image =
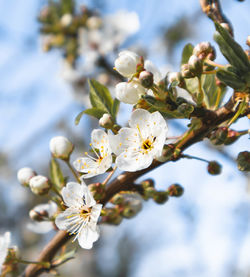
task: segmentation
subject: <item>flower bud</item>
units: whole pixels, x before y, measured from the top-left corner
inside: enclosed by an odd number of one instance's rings
[[[119,193],[115,195],[114,195],[110,201],[112,203],[115,205],[119,205],[123,204],[125,200],[122,194],[123,193]]]
[[[60,22],[63,27],[67,27],[71,24],[73,19],[71,14],[67,13],[68,14],[65,14],[61,17]]]
[[[184,192],[184,188],[180,185],[178,184],[174,184],[170,186],[167,191],[168,195],[172,197],[178,197],[182,196]]]
[[[106,113],[100,118],[99,123],[99,125],[102,127],[107,129],[111,129],[113,127],[114,123],[114,121],[111,115],[107,113]]]
[[[250,171],[250,152],[246,151],[245,151],[238,153],[237,161],[237,165],[239,170],[242,171]]]
[[[73,150],[74,147],[72,143],[65,137],[61,136],[56,136],[58,137],[53,137],[50,141],[49,148],[50,146],[50,150],[53,156],[56,158],[64,159],[64,160],[68,159]]]
[[[43,211],[39,212],[34,209],[32,209],[31,211],[30,209],[29,216],[30,218],[35,221],[40,221],[38,222],[45,220],[43,219],[48,217],[48,213],[45,211]]]
[[[119,225],[121,222],[123,218],[122,217],[119,212],[117,208],[104,208],[103,211],[104,211],[104,215],[102,217],[101,221],[104,223],[106,223],[114,225]]]
[[[130,82],[122,82],[117,84],[115,90],[116,98],[121,101],[128,104],[136,104],[140,98],[141,95],[145,94],[145,90],[138,81],[134,80]]]
[[[169,83],[177,82],[178,84],[183,81],[183,79],[180,72],[170,72],[168,75],[168,79]]]
[[[151,88],[153,86],[154,82],[154,77],[152,73],[148,71],[145,71],[145,70],[141,72],[139,76],[139,80],[142,86],[146,88]]]
[[[45,177],[46,176],[38,175],[31,178],[29,183],[31,190],[34,194],[41,195],[47,194],[50,188],[49,179]]]
[[[186,117],[187,117],[187,119],[194,110],[194,106],[192,104],[186,103],[181,103],[183,104],[179,105],[177,109],[179,113],[183,114],[185,118]]]
[[[165,204],[163,203],[167,202],[168,198],[168,193],[165,191],[158,191],[154,194],[153,198],[156,203],[161,204]]]
[[[88,28],[92,30],[94,30],[100,28],[102,24],[102,21],[100,17],[96,16],[92,16],[88,18],[86,22],[87,29]]]
[[[193,78],[194,76],[193,71],[192,73],[188,64],[183,64],[181,67],[181,76],[184,78]]]
[[[147,179],[143,181],[142,180],[141,184],[144,190],[145,189],[150,187],[154,187],[155,183],[153,179]]]
[[[94,197],[95,200],[100,200],[104,198],[105,196],[105,186],[101,183],[93,183],[88,186],[88,187]]]
[[[212,175],[219,175],[221,172],[222,167],[221,166],[218,162],[214,161],[210,161],[207,168],[208,172]]]
[[[214,131],[210,137],[210,141],[215,145],[219,145],[224,144],[225,141],[228,135],[228,128],[226,127],[219,127],[218,129]]]
[[[200,76],[202,74],[203,66],[202,60],[197,57],[194,55],[192,55],[189,59],[188,63],[189,69],[195,76]]]
[[[139,211],[137,211],[131,207],[127,207],[121,212],[123,213],[121,213],[123,217],[127,218],[131,218],[135,216],[138,212]]]
[[[225,145],[229,145],[233,143],[238,140],[241,136],[245,134],[245,132],[240,132],[230,129],[228,129],[228,133],[226,138],[224,142]]]
[[[210,60],[214,60],[216,56],[215,48],[208,42],[201,42],[194,47],[193,51],[193,55],[197,56],[198,58],[202,60],[206,58]]]
[[[20,183],[24,186],[29,186],[29,182],[32,177],[36,176],[35,170],[34,172],[31,168],[27,167],[26,167],[21,169],[17,172],[17,178]]]
[[[119,53],[118,57],[115,61],[115,68],[122,76],[127,77],[132,77],[132,75],[136,73],[136,69],[137,65],[139,62],[139,56],[133,52],[129,51],[123,51]]]

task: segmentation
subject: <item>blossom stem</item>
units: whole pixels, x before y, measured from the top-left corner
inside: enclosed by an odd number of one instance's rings
[[[107,177],[103,182],[102,184],[105,186],[111,178],[112,177],[114,173],[117,168],[117,167],[116,165]]]
[[[73,175],[79,184],[80,182],[81,184],[81,181],[79,177],[79,176],[70,163],[69,160],[64,160],[67,165],[71,171]]]
[[[221,98],[221,93],[222,91],[220,87],[218,87],[217,97],[216,98],[215,109],[217,109],[219,105]]]
[[[201,74],[207,74],[205,75],[212,74],[216,74],[217,70],[214,70],[210,71],[205,71]]]
[[[29,264],[35,264],[40,265],[46,268],[50,268],[51,265],[50,262],[41,262],[33,261],[29,261],[18,259],[17,258],[16,263]]]
[[[231,120],[229,122],[227,125],[227,127],[228,127],[235,122],[240,115],[243,111],[245,107],[246,101],[245,97],[244,100],[241,102],[238,110]]]
[[[225,66],[214,62],[210,60],[206,59],[208,60],[205,60],[205,64],[206,63],[210,65],[215,67],[224,68]]]
[[[193,159],[201,161],[208,163],[209,163],[209,161],[205,159],[193,156],[192,155],[182,154],[180,157],[182,158]]]

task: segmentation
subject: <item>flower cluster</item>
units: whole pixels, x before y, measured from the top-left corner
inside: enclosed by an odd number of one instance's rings
[[[121,170],[133,172],[144,169],[150,166],[154,158],[156,158],[161,155],[164,144],[166,140],[167,132],[168,128],[165,120],[159,112],[155,112],[151,113],[143,109],[136,109],[132,114],[129,123],[129,127],[124,127],[119,130],[118,134],[113,135],[111,131],[107,134],[102,130],[96,129],[92,131],[91,138],[91,146],[97,158],[92,157],[86,152],[87,157],[79,158],[73,163],[77,171],[84,173],[81,178],[89,178],[106,172],[112,166],[112,153],[116,155],[115,165]]]
[[[115,70],[120,73],[123,77],[128,78],[128,82],[121,82],[117,84],[115,90],[116,98],[125,103],[130,104],[136,104],[139,100],[141,96],[152,92],[150,89],[154,83],[158,84],[161,80],[162,76],[158,69],[154,65],[151,61],[147,60],[143,63],[143,59],[133,52],[125,50],[119,53],[118,57],[115,61]]]

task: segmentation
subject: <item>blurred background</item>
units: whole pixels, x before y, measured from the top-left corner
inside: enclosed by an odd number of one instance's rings
[[[42,234],[35,233],[28,215],[30,209],[39,203],[43,203],[47,200],[33,196],[29,190],[19,185],[16,179],[16,173],[19,168],[29,166],[39,173],[48,176],[48,163],[50,158],[49,141],[53,136],[62,135],[67,137],[75,144],[74,159],[84,152],[85,146],[89,144],[91,130],[99,125],[97,121],[84,116],[77,127],[74,123],[75,116],[88,106],[86,78],[93,77],[108,86],[112,93],[119,78],[112,70],[114,60],[118,52],[123,49],[130,49],[144,55],[155,63],[163,72],[178,71],[181,59],[181,52],[185,44],[190,42],[194,45],[202,41],[209,41],[218,49],[212,39],[214,30],[212,22],[202,13],[198,0],[157,1],[151,0],[122,0],[118,1],[108,0],[77,1],[77,10],[86,11],[86,7],[102,20],[89,23],[88,28],[78,33],[77,52],[75,59],[74,45],[71,55],[66,54],[72,50],[54,49],[48,51],[51,47],[51,36],[40,32],[42,27],[41,18],[46,12],[47,1],[18,0],[0,0],[0,123],[1,129],[0,144],[0,234],[8,230],[12,231],[13,243],[20,247],[23,258],[34,260],[42,247],[56,233],[52,231]],[[162,206],[149,201],[143,203],[144,208],[135,218],[123,221],[120,226],[101,225],[101,237],[91,251],[79,249],[75,259],[59,268],[61,276],[145,277],[186,276],[241,277],[250,276],[250,215],[249,176],[238,171],[235,160],[239,152],[249,149],[248,136],[244,136],[234,144],[225,148],[212,146],[209,141],[198,143],[187,150],[187,154],[195,155],[210,160],[216,160],[224,166],[220,176],[208,175],[206,168],[206,164],[195,160],[183,160],[160,167],[141,179],[150,177],[155,179],[157,188],[164,189],[174,183],[179,183],[186,189],[182,198],[172,199]],[[249,1],[240,2],[232,0],[223,0],[222,4],[224,12],[233,25],[236,39],[244,48],[249,29]],[[188,120],[170,120],[169,124],[170,136],[178,136],[185,130]],[[132,107],[122,103],[118,117],[118,123],[125,124]],[[249,129],[249,121],[242,119],[232,126],[237,130]],[[225,63],[224,58],[218,55],[218,62]],[[73,178],[62,163],[65,174]],[[229,89],[226,99],[231,95]]]

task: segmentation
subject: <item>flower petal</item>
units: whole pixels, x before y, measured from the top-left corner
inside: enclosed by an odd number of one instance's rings
[[[93,223],[97,223],[99,217],[102,209],[102,204],[97,204],[93,206],[91,210],[91,221],[89,222]]]
[[[96,161],[95,161],[90,158],[85,157],[83,158],[79,158],[73,162],[73,164],[76,170],[83,173],[90,173],[90,171],[92,171],[97,168],[97,164]]]
[[[110,143],[112,150],[112,152],[118,155],[120,154],[130,147],[137,148],[138,148],[140,141],[138,130],[137,130],[130,128],[124,127],[123,129],[122,127],[117,135],[113,135],[110,130],[108,134],[109,136]]]
[[[4,262],[6,258],[8,250],[10,244],[11,236],[10,232],[6,232],[3,236],[0,237],[0,275],[1,273],[1,269]]]
[[[146,139],[150,134],[150,118],[151,114],[147,110],[141,109],[136,109],[131,115],[131,117],[129,123],[130,127],[136,129],[137,129],[140,134],[141,139]]]
[[[69,208],[63,212],[58,215],[55,220],[55,223],[58,228],[58,229],[63,230],[69,230],[71,226],[80,220],[80,219],[79,215],[78,217],[79,211],[80,210]]]
[[[153,73],[154,77],[154,82],[157,84],[161,81],[162,77],[162,75],[158,69],[156,67],[150,60],[146,60],[144,64],[144,68],[148,71],[152,73]]]
[[[79,245],[83,248],[87,249],[91,249],[93,245],[94,242],[98,240],[99,236],[99,227],[97,226],[91,226],[87,225],[86,227],[82,229],[81,233],[79,234],[78,239]]]
[[[78,183],[74,182],[69,182],[71,183],[67,183],[66,188],[65,186],[62,190],[62,196],[65,203],[68,207],[73,207],[71,206],[77,207],[81,207],[83,204],[83,198],[84,190],[84,186]]]
[[[165,134],[163,135],[167,136],[167,133],[168,129],[167,124],[165,120],[161,114],[157,111],[150,114],[150,118],[149,120],[151,131],[151,135],[154,137],[156,137],[162,134]]]
[[[139,152],[131,152],[127,151],[129,152],[124,152],[119,155],[116,160],[116,164],[119,169],[126,171],[133,172],[144,169],[151,165],[151,164],[153,160],[153,156],[149,154],[143,154]]]
[[[106,154],[110,154],[111,152],[110,146],[109,143],[108,135],[103,130],[99,129],[94,129],[91,134],[91,141],[93,148],[97,148],[99,150],[100,154],[102,157]]]

